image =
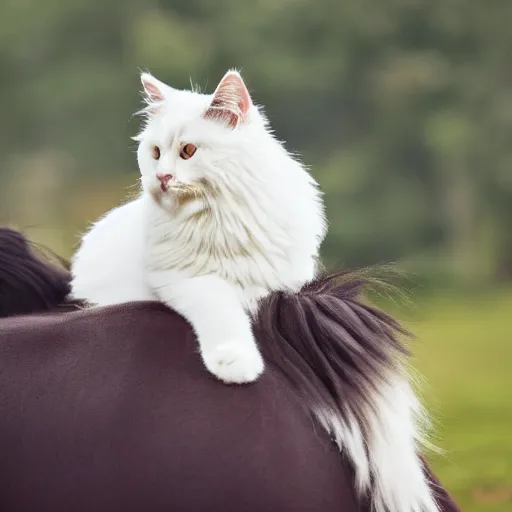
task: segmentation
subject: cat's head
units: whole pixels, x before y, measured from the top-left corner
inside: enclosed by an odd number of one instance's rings
[[[137,155],[144,192],[149,192],[162,206],[176,204],[176,199],[199,195],[215,194],[216,190],[237,189],[237,184],[244,182],[246,188],[260,165],[255,161],[265,147],[283,154],[283,148],[273,137],[267,127],[266,118],[253,103],[245,83],[237,71],[228,71],[222,79],[213,94],[209,95],[187,90],[177,90],[165,84],[148,74],[142,74],[141,79],[148,105],[145,110],[147,121],[140,135],[136,138],[139,142]]]

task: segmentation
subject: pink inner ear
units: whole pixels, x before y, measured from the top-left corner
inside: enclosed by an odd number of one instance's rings
[[[164,96],[162,92],[158,86],[152,81],[152,77],[148,76],[142,76],[141,80],[144,90],[149,97],[153,102],[164,101]]]
[[[250,95],[242,78],[237,72],[228,72],[221,81],[215,94],[216,98],[219,92],[221,97],[224,90],[227,95],[231,94],[236,97],[236,102],[241,113],[245,115],[252,105],[252,101]]]
[[[212,102],[204,115],[205,118],[215,120],[226,123],[233,128],[237,126],[245,117],[252,105],[252,100],[243,80],[239,74],[234,71],[229,71],[223,78],[219,84],[213,96]]]

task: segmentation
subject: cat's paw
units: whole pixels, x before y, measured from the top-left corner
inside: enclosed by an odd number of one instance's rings
[[[256,347],[250,347],[239,342],[226,342],[203,354],[203,360],[208,370],[218,378],[226,383],[247,383],[255,381],[263,371],[264,367],[263,359]]]

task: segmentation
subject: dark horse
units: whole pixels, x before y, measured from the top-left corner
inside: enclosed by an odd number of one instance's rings
[[[369,391],[404,349],[398,338],[400,328],[393,319],[358,299],[365,279],[344,274],[317,280],[297,295],[273,294],[263,304],[253,326],[268,365],[264,374],[254,385],[228,386],[216,381],[202,366],[193,332],[184,319],[160,303],[132,303],[107,308],[85,309],[68,301],[69,275],[66,269],[43,261],[19,232],[0,228],[0,388],[0,508],[2,512],[230,511],[251,512],[370,512],[372,493],[356,493],[354,465],[334,444],[311,411],[321,404],[343,417],[363,415],[370,406]],[[441,512],[456,511],[457,507],[422,458],[421,461]]]

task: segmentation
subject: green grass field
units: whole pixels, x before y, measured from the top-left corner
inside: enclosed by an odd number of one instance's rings
[[[415,344],[415,366],[425,379],[422,393],[435,418],[435,443],[446,452],[442,455],[430,455],[429,459],[435,471],[457,501],[463,512],[512,512],[512,331],[510,327],[510,318],[512,311],[512,290],[483,295],[427,300],[417,303],[415,319],[405,322],[418,338]]]

